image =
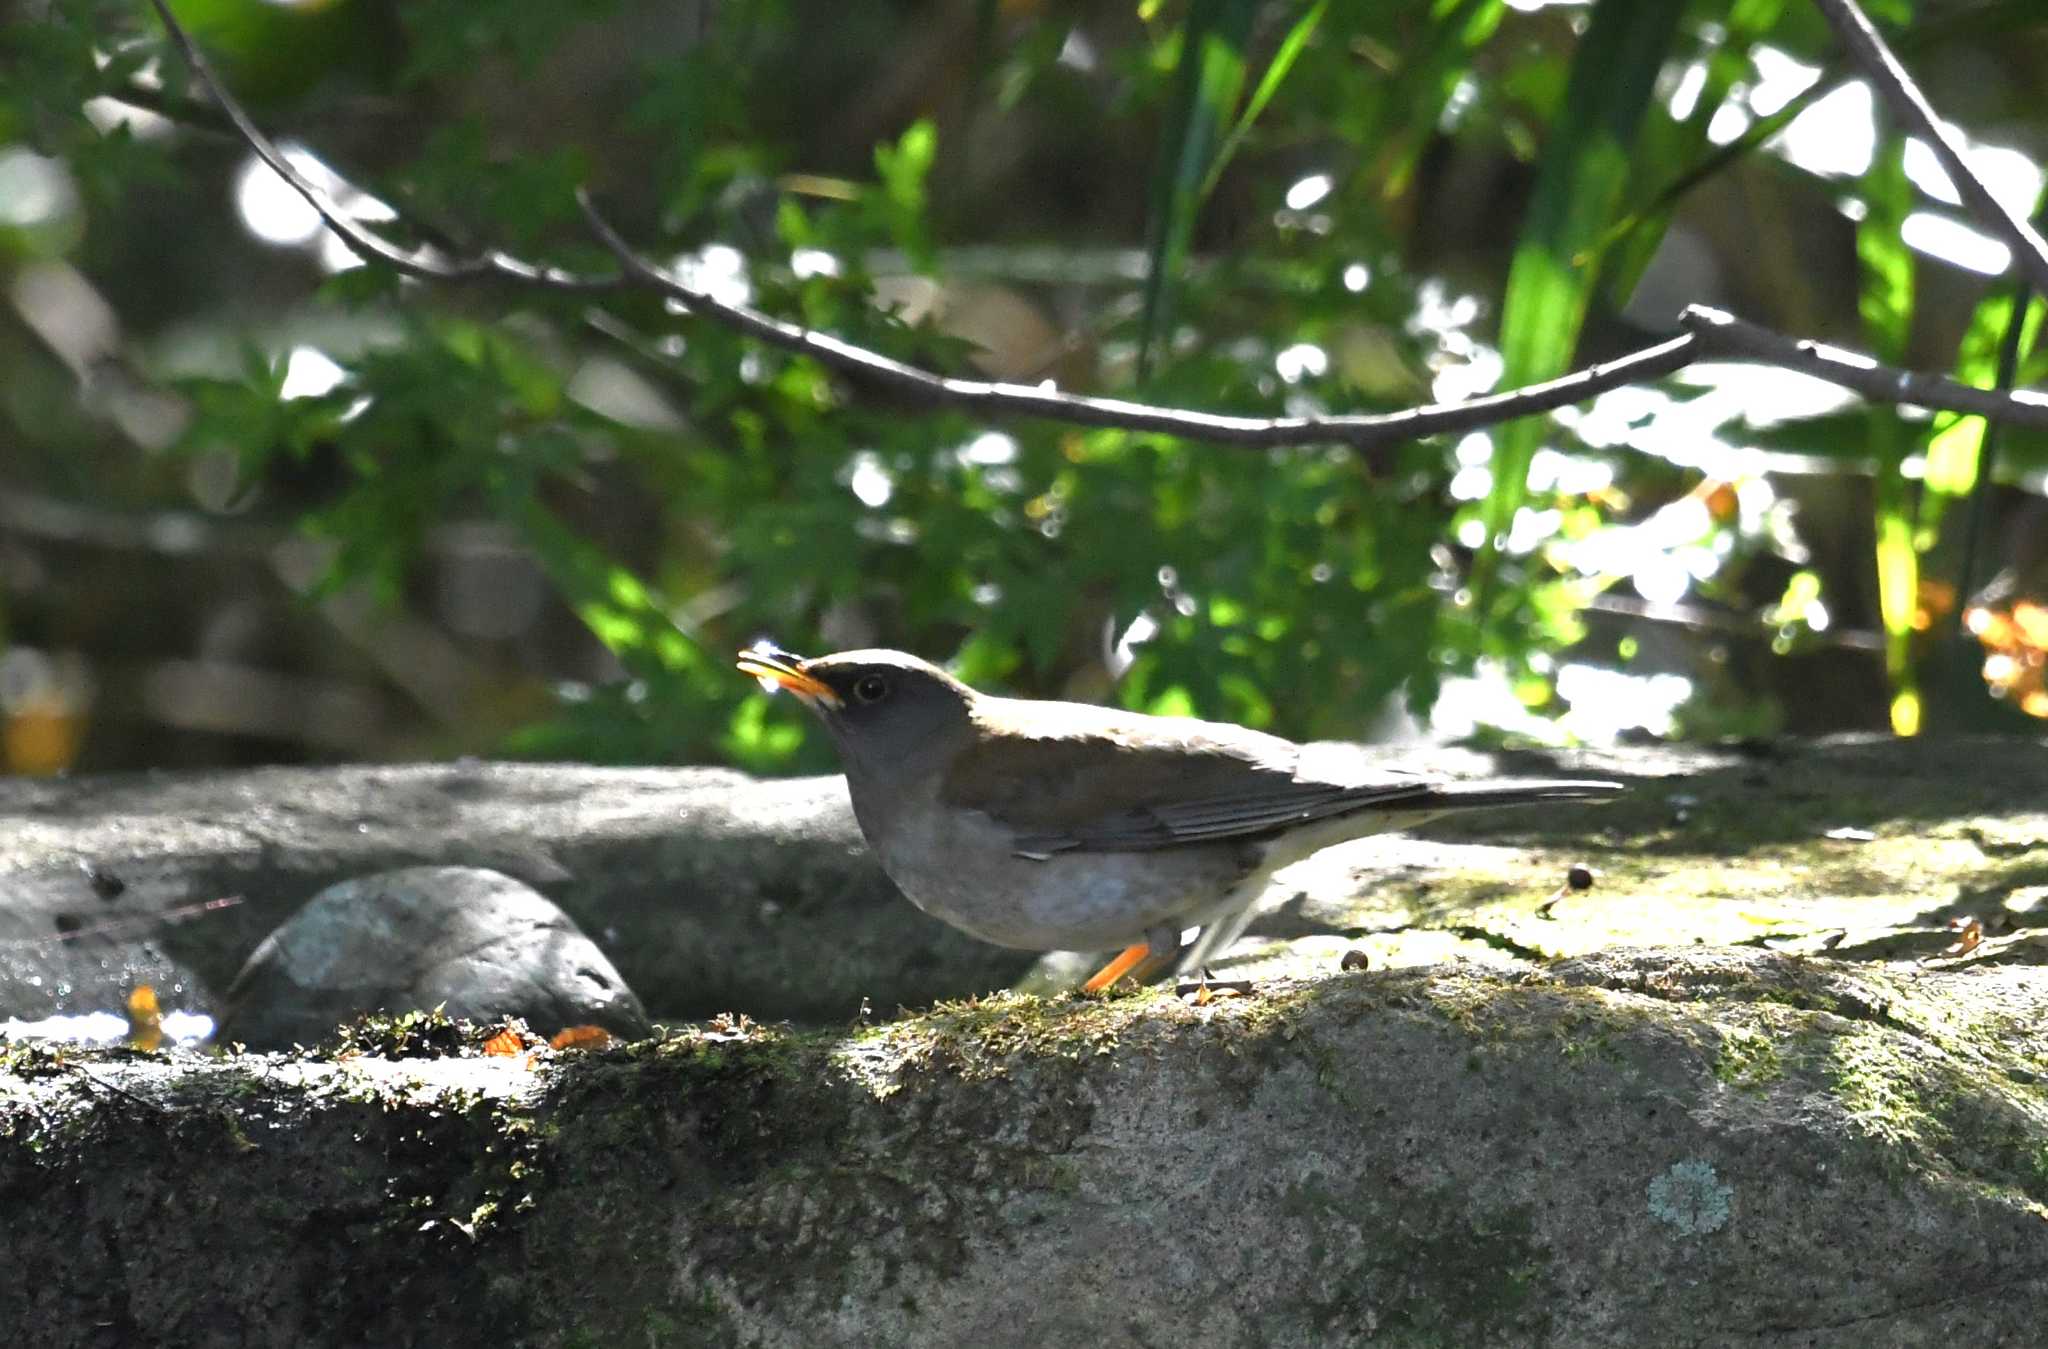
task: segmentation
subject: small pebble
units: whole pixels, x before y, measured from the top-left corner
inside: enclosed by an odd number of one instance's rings
[[[117,875],[101,868],[89,861],[81,861],[78,865],[93,893],[102,900],[110,902],[120,897],[126,891],[127,883]]]

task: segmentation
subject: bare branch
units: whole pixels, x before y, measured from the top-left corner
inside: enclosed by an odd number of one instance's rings
[[[2048,242],[2024,217],[1999,202],[1964,160],[1959,139],[1940,119],[1855,0],[1813,0],[1838,37],[1885,97],[1895,116],[1930,143],[1957,190],[1979,219],[2012,244],[2022,269],[2037,292],[2048,294]]]
[[[451,257],[433,248],[408,249],[386,240],[357,221],[332,196],[300,172],[232,96],[199,47],[170,11],[167,0],[150,0],[176,47],[224,114],[259,158],[305,199],[324,221],[358,256],[368,261],[379,261],[410,277],[451,281],[492,277],[559,290],[594,291],[617,287],[620,279],[614,276],[587,276],[557,267],[531,264],[495,249],[470,257]]]
[[[2048,394],[2026,391],[2003,392],[1973,387],[1944,376],[1887,366],[1861,354],[1808,339],[1798,339],[1705,306],[1694,305],[1681,312],[1680,323],[1710,351],[1748,356],[1779,366],[1807,373],[1854,391],[1873,402],[1912,405],[2000,418],[2018,425],[2048,429]]]
[[[242,139],[239,131],[218,105],[189,98],[174,97],[164,90],[133,78],[116,90],[100,94],[100,98],[174,122],[187,131],[234,140]]]
[[[430,247],[409,249],[388,241],[350,216],[334,197],[297,170],[236,101],[163,0],[151,0],[169,35],[226,117],[260,158],[298,192],[357,255],[416,278],[450,281],[494,279],[551,291],[585,294],[636,286],[663,294],[682,309],[778,348],[812,358],[830,370],[927,406],[957,408],[992,417],[1036,417],[1067,424],[1163,433],[1195,441],[1252,449],[1336,443],[1370,450],[1428,436],[1481,429],[1586,400],[1604,391],[1673,373],[1710,350],[1746,355],[1817,375],[1883,403],[1903,402],[2008,418],[2028,426],[2048,425],[2048,396],[1981,391],[1938,376],[1886,367],[1850,352],[1788,337],[1710,309],[1694,307],[1681,316],[1682,334],[1550,381],[1452,404],[1430,405],[1386,413],[1265,418],[1205,412],[1066,393],[1052,387],[951,378],[692,288],[632,248],[580,190],[577,197],[592,231],[621,264],[617,275],[586,274],[523,260],[495,249],[464,258]]]
[[[1063,393],[1049,387],[946,378],[833,337],[716,299],[683,283],[636,252],[579,192],[579,200],[595,234],[617,257],[627,277],[664,293],[689,312],[711,318],[774,346],[813,357],[830,368],[933,406],[954,407],[993,415],[1036,416],[1071,424],[1163,432],[1194,440],[1256,448],[1335,442],[1365,448],[1492,424],[1578,402],[1602,391],[1674,371],[1692,359],[1693,338],[1681,336],[1550,382],[1456,404],[1427,406],[1385,414],[1263,418],[1208,413]]]
[[[1678,627],[1694,633],[1715,634],[1755,641],[1771,641],[1779,635],[1782,626],[1757,613],[1737,613],[1707,606],[1647,601],[1631,596],[1608,593],[1590,596],[1582,602],[1589,612],[1610,614],[1632,620]],[[1831,629],[1821,632],[1809,632],[1800,637],[1802,647],[1825,648],[1882,653],[1886,637],[1882,631]]]

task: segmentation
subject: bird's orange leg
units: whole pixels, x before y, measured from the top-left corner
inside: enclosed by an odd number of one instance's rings
[[[1142,942],[1128,947],[1088,980],[1083,986],[1084,991],[1091,993],[1100,992],[1148,962],[1153,957],[1150,942]]]

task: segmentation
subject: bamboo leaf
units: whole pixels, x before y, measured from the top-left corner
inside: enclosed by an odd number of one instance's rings
[[[1329,0],[1315,0],[1284,36],[1262,78],[1229,134],[1216,154],[1202,185],[1202,195],[1206,198],[1213,190],[1234,154],[1280,86],[1313,35],[1328,9]]]
[[[1872,408],[1869,414],[1871,448],[1876,459],[1875,498],[1875,563],[1880,612],[1885,634],[1885,668],[1892,695],[1891,720],[1895,734],[1917,735],[1921,718],[1911,643],[1918,606],[1919,568],[1914,538],[1913,501],[1902,467],[1912,442],[1908,430],[1892,408]],[[1903,362],[1909,351],[1915,300],[1914,261],[1899,232],[1913,200],[1903,165],[1904,139],[1893,135],[1882,145],[1861,185],[1866,214],[1858,224],[1856,240],[1860,268],[1859,307],[1867,344],[1885,361]]]
[[[1432,27],[1429,39],[1399,70],[1387,96],[1391,105],[1414,109],[1405,127],[1397,128],[1390,144],[1382,147],[1377,168],[1383,197],[1391,201],[1409,191],[1418,162],[1456,91],[1471,73],[1471,53],[1492,37],[1505,10],[1504,0],[1436,0],[1431,8]]]
[[[1180,34],[1174,105],[1162,138],[1153,184],[1147,232],[1147,274],[1144,289],[1139,374],[1148,373],[1170,322],[1174,287],[1184,270],[1209,168],[1221,135],[1242,93],[1246,72],[1245,49],[1256,10],[1255,0],[1194,0]]]
[[[1935,419],[1936,430],[1928,446],[1925,485],[1934,519],[1923,520],[1923,526],[1938,525],[1940,510],[1949,500],[1969,494],[1977,481],[1981,448],[1986,428],[1985,418],[1944,412]],[[2010,328],[2016,320],[2014,297],[2008,292],[1988,297],[1978,305],[1959,350],[1954,377],[1963,382],[1985,388],[1999,387],[2000,352],[2007,345]],[[2047,307],[2037,298],[2029,306],[2015,359],[2021,362],[2037,344]]]
[[[1631,148],[1684,6],[1679,0],[1598,0],[1572,62],[1564,108],[1541,154],[1534,193],[1513,257],[1502,310],[1503,385],[1516,386],[1554,377],[1567,369],[1575,350],[1597,274],[1597,265],[1586,254],[1613,218],[1629,178]],[[1496,436],[1491,489],[1482,509],[1487,536],[1477,568],[1478,589],[1483,595],[1497,546],[1525,497],[1528,469],[1544,433],[1541,419],[1524,419],[1504,426]]]
[[[1779,22],[1788,0],[1733,0],[1722,39],[1704,63],[1702,88],[1689,115],[1680,124],[1658,119],[1638,158],[1639,164],[1661,176],[1668,165],[1696,160],[1709,148],[1708,132],[1716,114],[1753,70],[1751,51]],[[1628,217],[1631,223],[1607,260],[1607,291],[1617,306],[1627,302],[1665,235],[1675,203],[1683,193],[1672,193],[1661,189],[1654,203]],[[1752,148],[1761,141],[1748,141],[1745,148]],[[1721,160],[1717,168],[1734,161]]]

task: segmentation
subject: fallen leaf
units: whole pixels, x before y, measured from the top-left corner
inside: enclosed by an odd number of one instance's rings
[[[497,1056],[508,1057],[515,1056],[525,1051],[527,1047],[525,1040],[517,1031],[508,1026],[492,1036],[480,1046],[481,1053],[487,1056]]]
[[[1942,951],[1942,956],[1958,956],[1968,954],[1977,948],[1983,939],[1984,929],[1980,918],[1964,916],[1950,920],[1949,929],[1957,933],[1957,940]]]
[[[159,1048],[163,1039],[160,1007],[153,985],[139,984],[130,994],[126,1002],[126,1011],[128,1022],[128,1043],[132,1048],[145,1052],[152,1052]]]

